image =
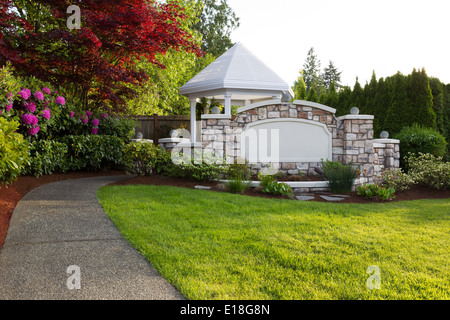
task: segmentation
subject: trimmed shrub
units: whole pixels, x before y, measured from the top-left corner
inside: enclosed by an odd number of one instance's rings
[[[345,165],[339,162],[335,162],[327,160],[326,162],[322,162],[322,170],[325,177],[328,181],[331,192],[336,193],[348,193],[352,191],[353,186],[354,182],[359,175],[359,170],[350,164]]]
[[[227,170],[227,166],[223,162],[223,158],[216,159],[214,155],[208,152],[202,152],[200,153],[194,149],[194,156],[178,154],[179,158],[175,157],[177,161],[175,163],[171,161],[165,173],[167,175],[173,177],[178,177],[200,181],[209,181],[221,178],[223,174],[225,174]],[[171,153],[171,158],[173,159],[176,154]]]
[[[68,146],[68,168],[73,171],[82,170],[92,170],[90,171],[107,170],[117,165],[121,165],[122,161],[124,142],[119,137],[104,135],[84,135],[80,136],[65,136],[60,139],[60,141]]]
[[[37,141],[33,141],[30,145],[29,151],[30,161],[23,172],[24,174],[33,175],[37,178],[37,177],[58,172],[62,173],[68,171],[69,168],[67,156],[68,152],[68,148],[66,144],[60,142],[48,140],[41,140]]]
[[[20,124],[14,121],[9,121],[1,117],[0,118],[0,183],[6,185],[15,181],[29,161],[28,148],[28,143],[21,134],[15,132]]]
[[[125,166],[128,173],[134,172],[139,175],[149,175],[153,173],[163,173],[167,168],[170,163],[170,153],[158,147],[151,143],[143,142],[133,142],[126,145],[124,148],[122,161]]]
[[[417,183],[423,185],[436,189],[440,189],[442,190],[449,189],[450,183],[450,162],[444,162],[442,157],[436,157],[430,154],[424,154],[420,153],[416,156],[410,156],[406,158],[407,166],[408,164],[409,170],[408,175]]]
[[[443,157],[447,152],[447,143],[444,136],[437,131],[430,128],[426,128],[415,124],[409,127],[405,127],[394,137],[400,140],[401,163],[403,168],[408,169],[405,159],[409,154],[413,155],[417,155],[420,153],[433,155],[437,157]]]

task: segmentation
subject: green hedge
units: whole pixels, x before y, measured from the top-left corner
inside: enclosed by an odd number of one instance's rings
[[[89,170],[94,171],[108,169],[121,164],[122,160],[124,143],[120,137],[104,135],[84,135],[82,136],[65,136],[60,138],[60,142],[66,144],[68,148],[68,169],[73,171],[82,170]]]
[[[60,142],[48,140],[39,140],[31,143],[29,148],[30,162],[25,168],[22,174],[33,175],[37,177],[44,175],[51,174],[55,172],[65,172],[69,169],[69,165],[67,157],[68,153],[68,148],[66,144]]]
[[[28,151],[28,142],[24,140],[23,136],[15,132],[18,129],[19,123],[15,121],[9,121],[4,118],[0,117],[0,184],[8,184],[14,182],[21,173],[27,163],[29,158]]]
[[[405,127],[394,137],[400,140],[401,164],[403,168],[406,164],[406,157],[409,155],[417,155],[420,153],[433,155],[437,157],[442,157],[446,155],[447,151],[447,143],[444,136],[437,131],[430,128],[422,127],[416,124],[408,127]]]

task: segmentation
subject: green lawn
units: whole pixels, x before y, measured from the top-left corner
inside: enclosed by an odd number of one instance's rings
[[[257,198],[216,192],[159,186],[112,186],[99,189],[98,196],[104,209],[121,232],[164,277],[189,299],[379,299],[450,299],[450,239],[450,199],[373,204],[334,204]],[[366,273],[367,268],[374,265],[381,269],[381,289],[369,290],[366,283],[370,275]]]

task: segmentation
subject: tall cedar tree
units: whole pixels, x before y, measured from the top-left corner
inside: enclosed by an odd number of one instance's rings
[[[65,12],[72,3],[70,1],[38,0],[32,3],[50,9],[54,19],[50,24],[58,26],[49,30],[41,28],[32,32],[24,29],[14,34],[8,33],[8,29],[2,28],[3,36],[7,35],[7,45],[16,48],[16,52],[25,63],[16,63],[1,51],[0,61],[10,60],[19,71],[67,88],[75,96],[81,97],[84,107],[91,101],[95,107],[113,106],[114,111],[123,111],[124,97],[130,97],[134,92],[125,84],[136,84],[148,78],[146,73],[133,67],[135,61],[143,57],[157,66],[164,67],[156,58],[158,53],[164,53],[171,48],[195,52],[200,56],[201,53],[189,34],[181,28],[181,22],[186,18],[179,6],[172,4],[160,4],[154,0],[119,0],[115,1],[103,0],[81,0],[76,3],[81,9],[82,20],[80,29],[69,30],[66,21],[71,16]],[[6,13],[8,17],[15,14],[11,11]],[[35,21],[27,21],[29,25],[35,25]]]
[[[362,113],[367,114],[373,114],[374,110],[373,111],[374,107],[375,98],[377,90],[377,81],[376,76],[374,71],[373,70],[370,82],[365,84],[364,91],[364,95],[365,101],[362,107]]]
[[[408,78],[408,91],[410,114],[407,115],[411,123],[417,123],[423,126],[436,129],[436,116],[433,110],[433,97],[430,85],[430,81],[424,69],[417,71],[415,68]]]
[[[445,135],[447,142],[450,142],[450,84],[448,84],[444,86],[444,114],[443,116],[444,126],[446,129],[446,135]],[[449,146],[449,150],[450,152],[450,148]]]
[[[390,86],[390,103],[385,120],[385,130],[389,132],[391,136],[396,134],[401,131],[402,128],[411,124],[412,124],[410,117],[411,112],[411,108],[409,108],[409,103],[407,89],[408,88],[407,79],[404,75],[399,72],[388,79]]]
[[[380,78],[378,81],[373,105],[372,106],[372,111],[370,114],[374,115],[374,134],[377,138],[381,132],[385,131],[384,124],[387,112],[390,104],[390,100],[388,84],[385,82],[384,78]]]
[[[436,120],[437,130],[446,137],[447,129],[445,126],[445,122],[444,117],[445,113],[444,98],[444,84],[438,79],[430,76],[430,87],[432,92],[433,98],[433,110],[436,115]]]
[[[360,111],[364,111],[365,105],[364,107],[365,103],[364,91],[361,85],[358,80],[357,76],[353,90],[351,96],[352,105],[349,107],[356,107],[360,109]]]

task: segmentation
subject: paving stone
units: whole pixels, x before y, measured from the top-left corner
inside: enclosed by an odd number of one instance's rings
[[[316,198],[313,196],[296,196],[296,198],[300,201],[308,201],[313,200]]]
[[[325,200],[333,202],[334,200],[335,202],[344,200],[345,199],[341,197],[337,197],[327,196],[321,195],[320,197]]]
[[[211,188],[212,187],[204,186],[195,186],[195,189],[206,190],[210,190]]]

